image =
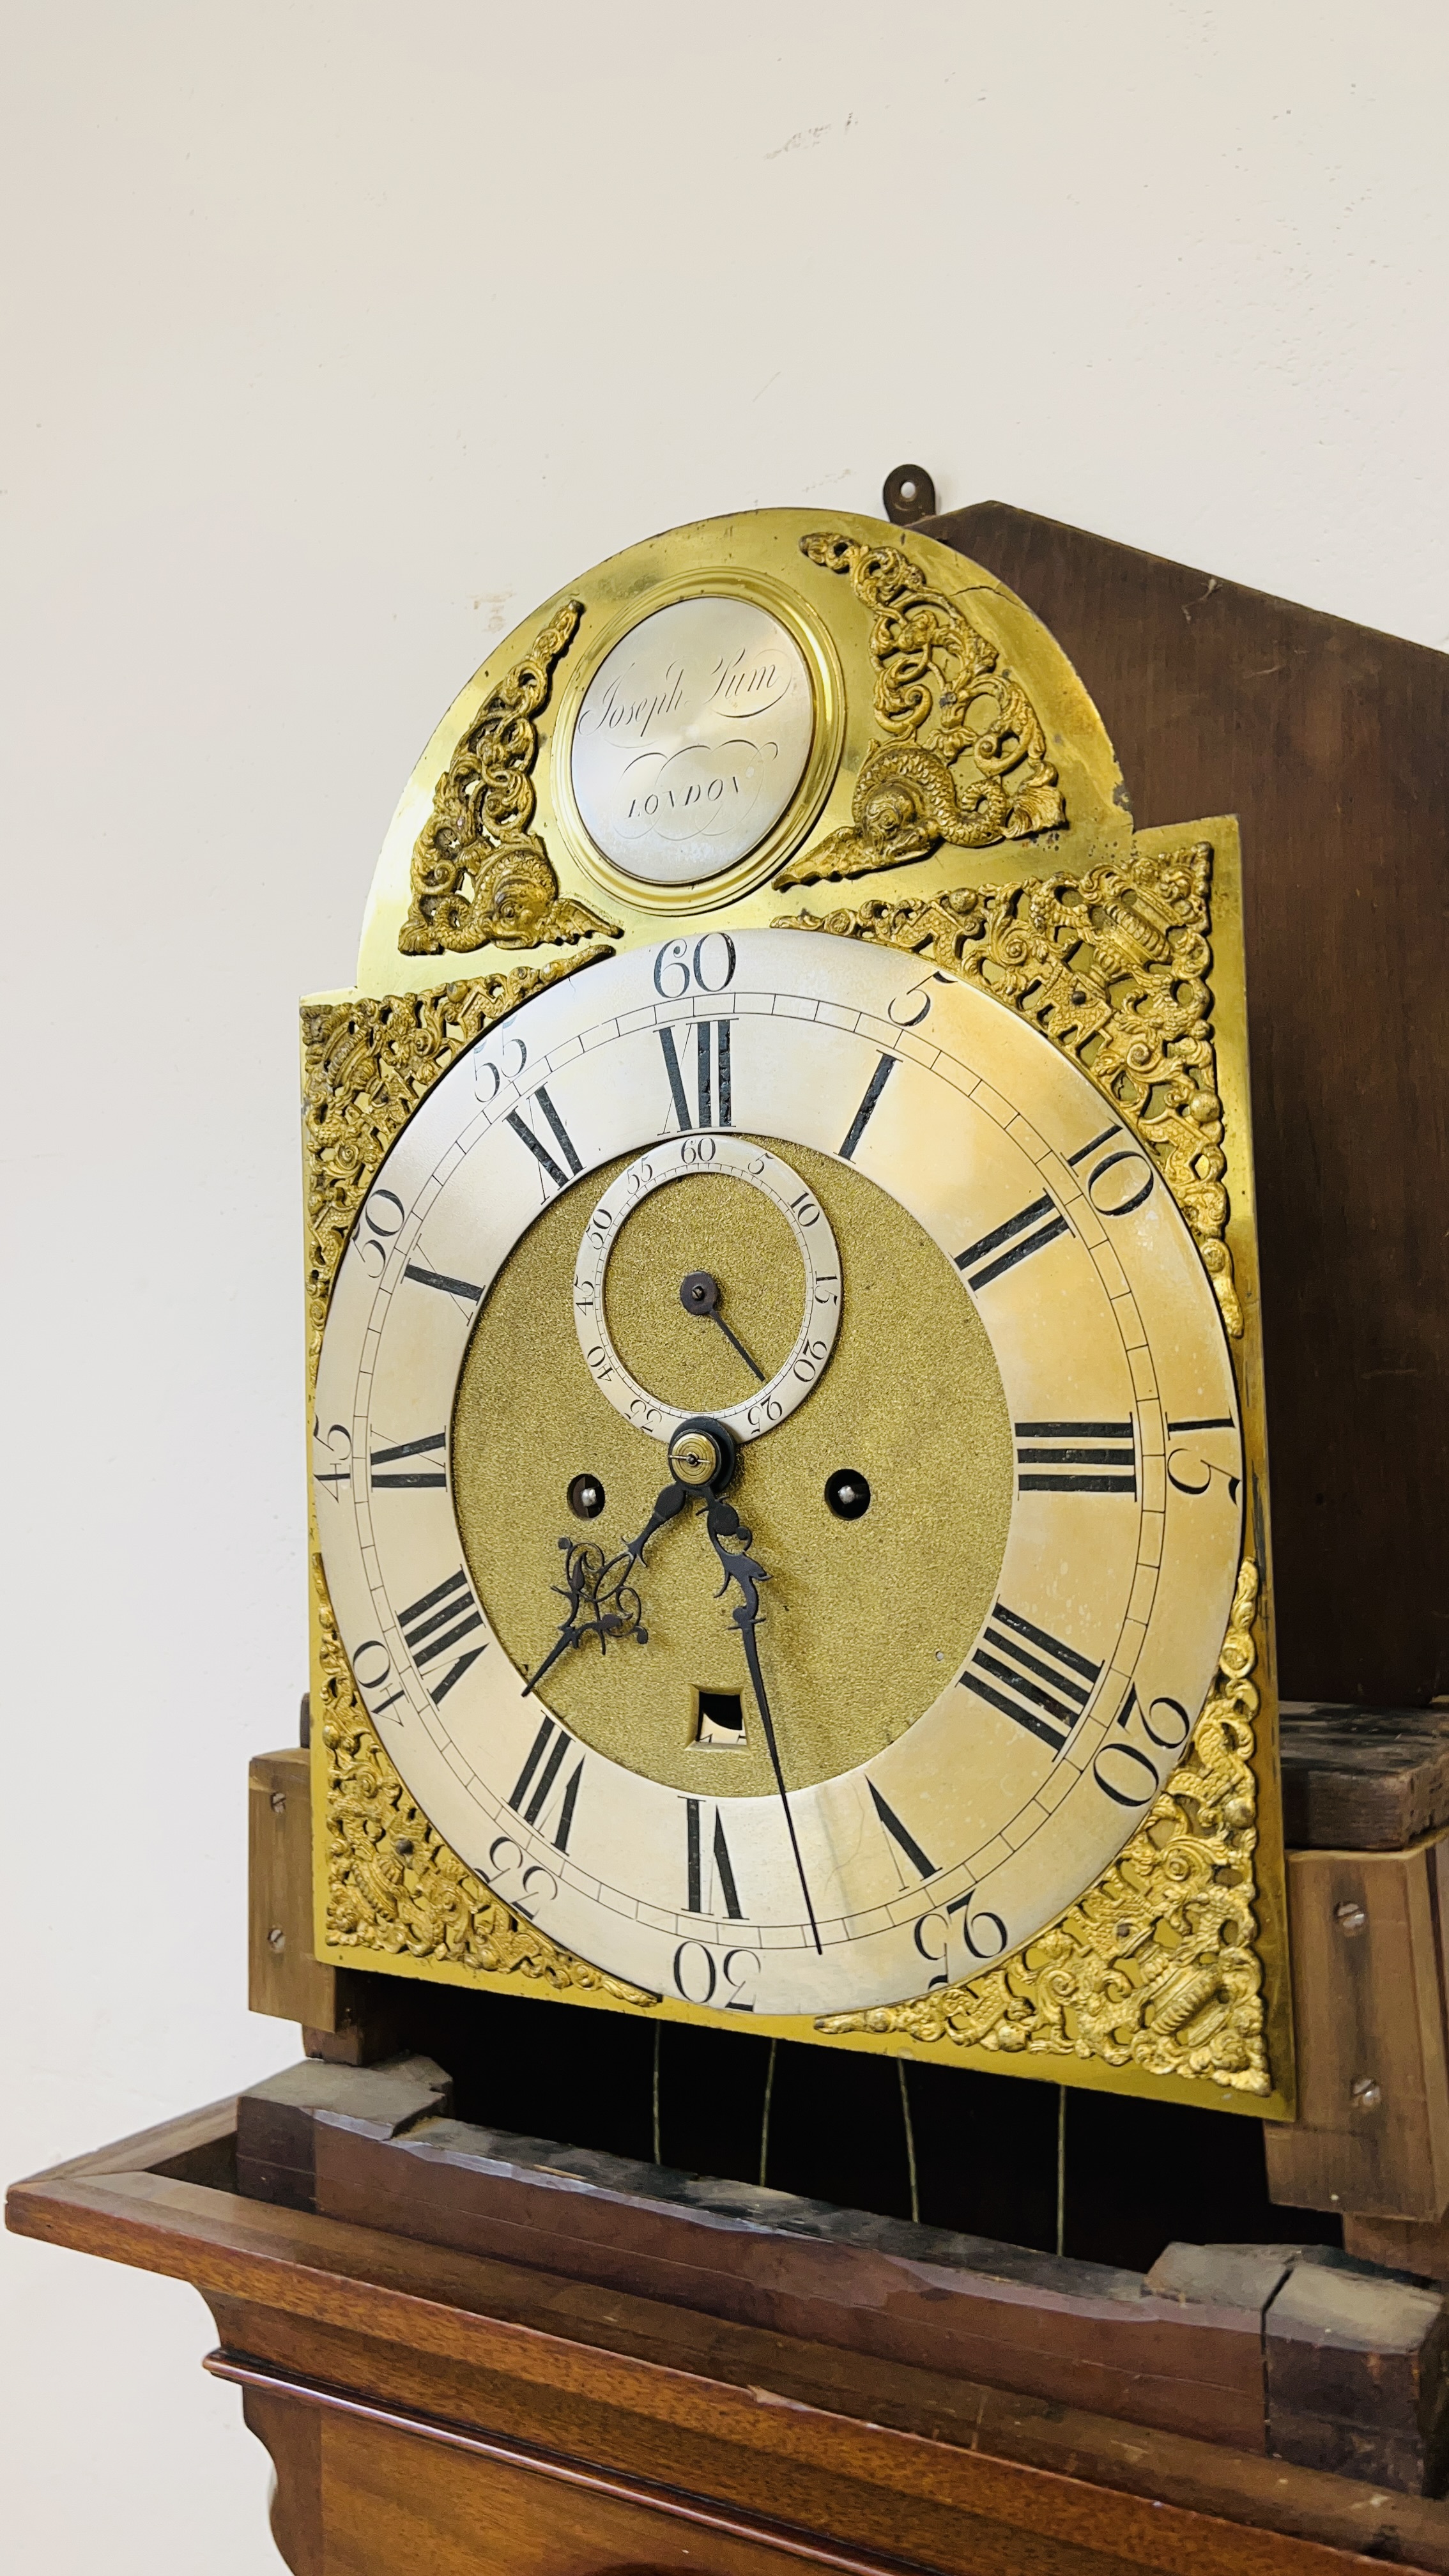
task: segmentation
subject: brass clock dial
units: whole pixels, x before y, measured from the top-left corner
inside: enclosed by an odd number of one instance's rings
[[[992,998],[895,951],[762,928],[631,950],[537,996],[438,1080],[381,1166],[336,1279],[319,1367],[317,1512],[329,1592],[361,1696],[397,1771],[459,1857],[561,1944],[636,1984],[717,2011],[815,2015],[889,2003],[1019,1948],[1103,1873],[1168,1778],[1212,1682],[1241,1556],[1243,1463],[1236,1392],[1218,1307],[1193,1239],[1154,1165],[1075,1064]]]

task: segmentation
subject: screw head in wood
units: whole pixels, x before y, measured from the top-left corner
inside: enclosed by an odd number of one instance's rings
[[[1362,1905],[1353,1900],[1345,1900],[1335,1907],[1335,1919],[1345,1936],[1353,1937],[1365,1930],[1367,1919],[1366,1912]]]
[[[1351,2088],[1351,2099],[1355,2109],[1368,2110],[1378,2107],[1382,2099],[1381,2087],[1373,2078],[1366,2077],[1355,2080]]]
[[[285,1950],[285,1933],[281,1926],[272,1926],[267,1934],[268,1942],[273,1951],[280,1953]]]

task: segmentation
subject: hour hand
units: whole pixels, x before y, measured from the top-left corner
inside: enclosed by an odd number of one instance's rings
[[[603,1653],[611,1642],[631,1633],[639,1644],[647,1642],[639,1596],[627,1579],[653,1536],[682,1510],[690,1492],[683,1482],[673,1481],[660,1492],[647,1525],[616,1557],[607,1560],[600,1548],[562,1538],[557,1542],[565,1554],[565,1584],[554,1588],[569,1605],[554,1645],[524,1687],[524,1696],[530,1695],[563,1653],[596,1635]]]
[[[676,1481],[666,1486],[658,1496],[649,1521],[638,1537],[627,1543],[624,1551],[627,1567],[640,1560],[647,1545],[657,1532],[681,1511],[688,1497],[687,1487]]]
[[[648,1632],[642,1624],[642,1604],[636,1590],[626,1582],[638,1551],[606,1559],[601,1548],[563,1538],[557,1544],[565,1553],[565,1584],[553,1588],[568,1605],[555,1643],[535,1673],[524,1684],[523,1696],[529,1696],[564,1653],[595,1636],[605,1654],[609,1643],[631,1634],[637,1643],[646,1644]]]

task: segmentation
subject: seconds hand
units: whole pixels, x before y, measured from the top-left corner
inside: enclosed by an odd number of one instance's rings
[[[720,1288],[714,1278],[706,1272],[693,1272],[686,1276],[679,1291],[681,1303],[689,1313],[699,1316],[711,1316],[758,1382],[765,1383],[765,1375],[719,1312]]]

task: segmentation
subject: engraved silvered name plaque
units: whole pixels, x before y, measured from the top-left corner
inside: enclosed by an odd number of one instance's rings
[[[646,616],[606,657],[586,690],[573,731],[570,758],[572,789],[580,817],[599,851],[620,870],[646,883],[673,886],[711,879],[747,858],[769,835],[794,796],[808,764],[814,726],[813,692],[805,657],[784,624],[764,608],[739,598],[711,595],[681,600]]]

